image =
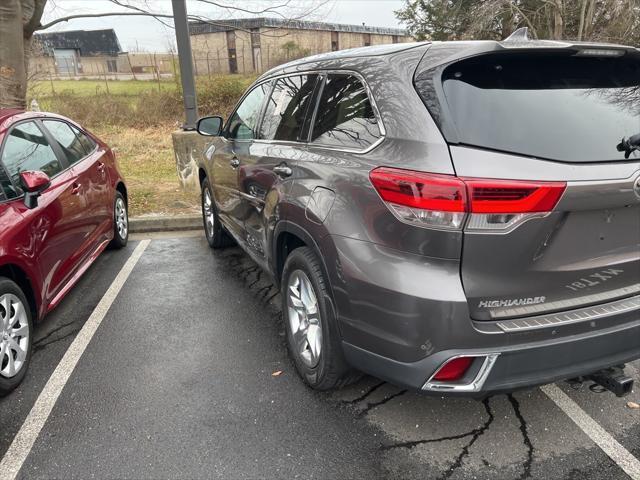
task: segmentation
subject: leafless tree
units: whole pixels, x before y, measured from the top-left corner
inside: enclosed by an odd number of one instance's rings
[[[0,108],[26,108],[26,103],[28,55],[34,32],[44,30],[61,23],[81,18],[120,16],[139,16],[152,17],[170,27],[172,15],[164,12],[154,11],[146,0],[110,0],[119,10],[94,13],[80,13],[60,16],[43,24],[42,20],[46,5],[53,0],[0,0]],[[330,0],[315,0],[304,4],[302,8],[295,8],[291,0],[283,0],[277,3],[271,2],[267,7],[253,9],[244,7],[233,1],[194,0],[202,4],[231,12],[256,15],[275,15],[286,19],[295,20],[307,17],[319,11]],[[215,20],[201,15],[190,15],[189,19],[209,23],[216,24]]]

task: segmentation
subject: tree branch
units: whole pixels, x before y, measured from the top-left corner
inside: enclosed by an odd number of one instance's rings
[[[35,30],[45,30],[57,24],[62,22],[66,22],[74,19],[83,18],[95,18],[111,16],[152,16],[166,18],[173,18],[173,15],[163,14],[156,14],[152,15],[148,13],[136,12],[103,12],[105,13],[87,14],[81,14],[71,15],[64,17],[59,18],[52,21],[46,24],[38,26]]]

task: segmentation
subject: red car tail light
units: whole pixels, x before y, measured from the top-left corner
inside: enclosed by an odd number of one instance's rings
[[[475,213],[512,214],[517,213],[529,213],[550,212],[555,208],[566,187],[566,182],[542,182],[472,179],[463,179],[469,190],[470,206],[470,212]]]
[[[393,168],[381,167],[370,172],[370,180],[382,198],[395,214],[405,221],[419,225],[453,229],[460,229],[465,217],[467,201],[465,183],[455,176],[433,174]]]
[[[471,366],[476,357],[458,357],[450,360],[441,366],[432,378],[433,381],[446,382],[451,382],[459,380],[464,377],[464,376]]]
[[[566,182],[542,182],[513,180],[466,178],[385,167],[379,167],[370,172],[370,180],[382,198],[396,215],[405,222],[423,226],[458,230],[462,228],[467,213],[471,214],[468,227],[473,230],[504,230],[535,216],[552,211],[560,199],[566,188]]]

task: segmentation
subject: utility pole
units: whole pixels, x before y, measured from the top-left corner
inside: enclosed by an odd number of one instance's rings
[[[192,55],[186,6],[186,0],[172,0],[172,5],[180,70],[186,121],[183,126],[183,130],[195,130],[198,118],[197,103],[194,74]]]

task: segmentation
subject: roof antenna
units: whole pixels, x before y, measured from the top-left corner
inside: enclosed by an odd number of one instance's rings
[[[530,40],[528,33],[528,27],[521,27],[516,30],[508,37],[503,42],[525,42]]]

